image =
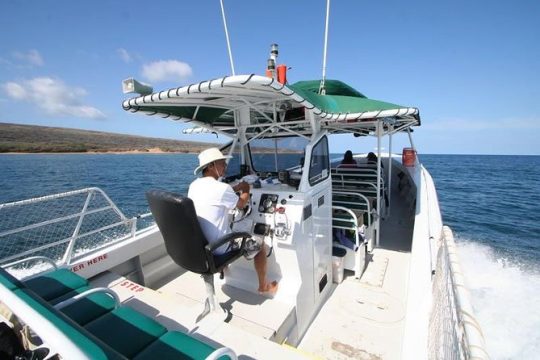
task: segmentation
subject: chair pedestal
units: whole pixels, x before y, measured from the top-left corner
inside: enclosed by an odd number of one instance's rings
[[[204,309],[202,313],[197,316],[196,322],[200,321],[207,316],[211,314],[216,317],[222,318],[223,321],[227,318],[228,314],[226,310],[222,308],[218,301],[215,293],[214,276],[213,274],[204,274],[200,276],[204,279],[207,296]]]

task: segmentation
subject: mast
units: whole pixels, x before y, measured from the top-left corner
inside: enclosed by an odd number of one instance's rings
[[[228,51],[230,62],[233,77],[235,74],[235,69],[232,54],[230,43],[230,41],[228,31],[226,20],[225,12],[223,2],[223,0],[220,0],[222,15],[224,27],[226,38]]]
[[[326,68],[327,50],[328,36],[329,20],[330,4],[330,0],[327,0],[326,14],[325,29],[324,47],[323,54],[323,62],[322,77],[319,90],[319,94],[324,95],[326,94],[325,90]]]

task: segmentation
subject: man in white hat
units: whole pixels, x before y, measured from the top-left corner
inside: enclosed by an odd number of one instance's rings
[[[226,160],[232,157],[223,155],[219,149],[214,147],[203,151],[198,155],[199,165],[194,172],[195,176],[202,171],[202,176],[193,181],[189,187],[188,196],[193,201],[202,230],[209,243],[213,243],[231,231],[229,217],[230,211],[236,208],[243,209],[250,199],[249,195],[250,189],[246,182],[241,182],[233,187],[218,180],[224,176],[227,165]],[[266,248],[264,245],[254,258],[254,264],[258,277],[259,285],[258,292],[273,294],[277,291],[277,281],[268,282],[266,278],[267,266]],[[228,248],[227,244],[215,249],[214,254],[223,254]],[[240,196],[235,194],[240,191]]]

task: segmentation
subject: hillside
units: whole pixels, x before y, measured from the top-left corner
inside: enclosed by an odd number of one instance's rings
[[[0,153],[12,152],[21,153],[80,152],[199,152],[203,149],[216,144],[136,136],[104,132],[41,126],[0,123]]]

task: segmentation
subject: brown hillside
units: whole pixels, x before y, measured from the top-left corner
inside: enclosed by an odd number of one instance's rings
[[[146,137],[75,129],[16,124],[0,123],[0,153],[11,152],[30,153],[53,152],[186,152],[199,152],[203,149],[216,144]]]

